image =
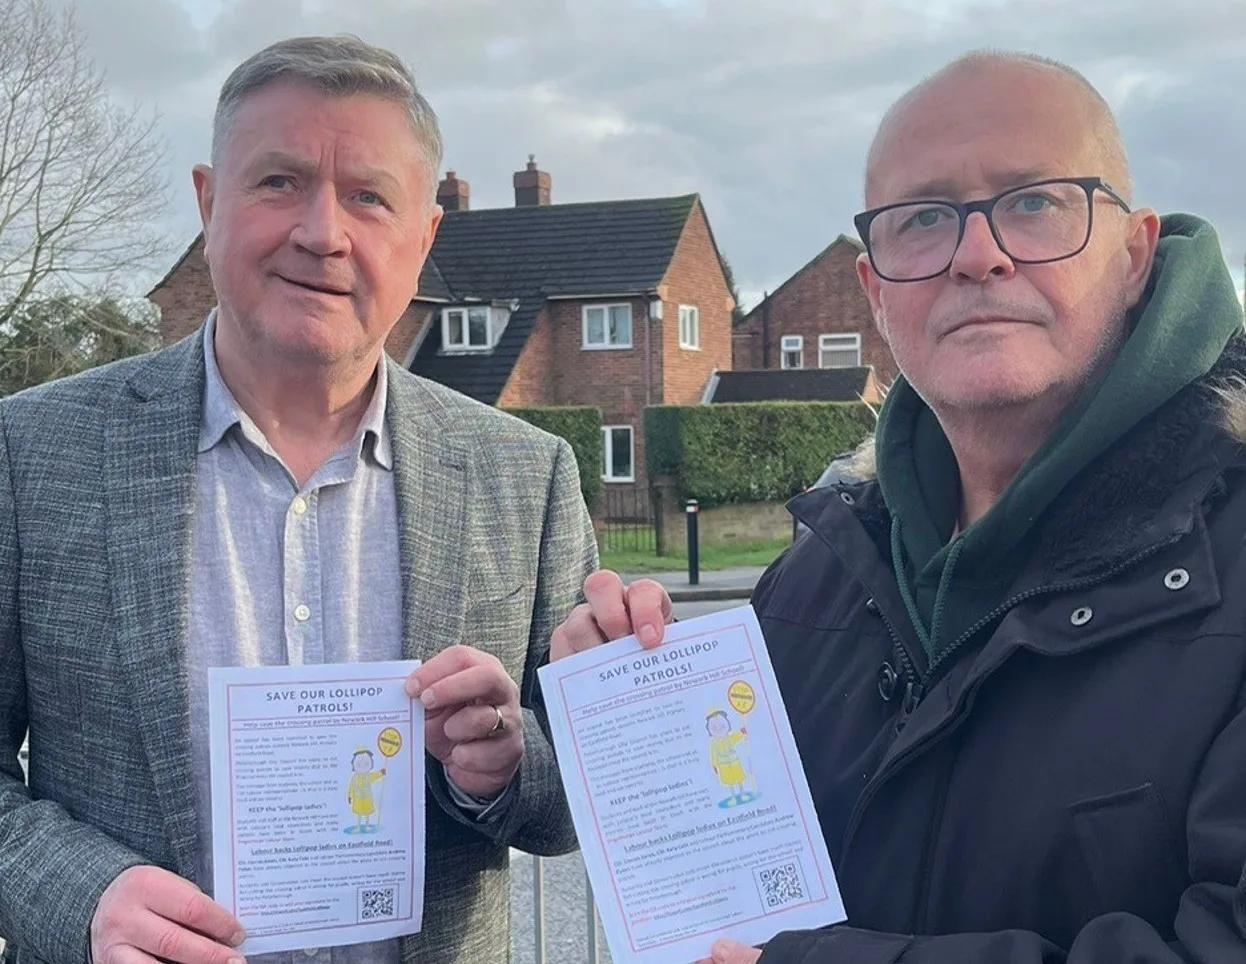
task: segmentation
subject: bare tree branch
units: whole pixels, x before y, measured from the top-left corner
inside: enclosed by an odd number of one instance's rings
[[[167,204],[168,186],[163,171],[168,148],[156,133],[156,118],[136,108],[124,108],[110,101],[104,74],[89,58],[83,34],[70,10],[59,14],[44,0],[0,0],[0,167],[0,329],[4,329],[29,300],[88,290],[121,271],[151,267],[167,245],[157,226]]]

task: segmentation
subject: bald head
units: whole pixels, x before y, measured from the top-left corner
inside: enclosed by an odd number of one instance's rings
[[[949,132],[969,140],[979,134],[992,115],[1019,117],[1064,144],[1077,147],[1077,155],[1095,168],[1066,173],[1103,175],[1128,201],[1132,190],[1127,159],[1119,128],[1109,105],[1095,87],[1076,69],[1054,60],[1026,53],[979,51],[964,56],[939,70],[903,95],[884,115],[870,148],[866,169],[866,205],[887,203],[894,198],[881,197],[892,161],[899,155],[908,155],[909,164],[919,161],[930,128],[941,125]]]

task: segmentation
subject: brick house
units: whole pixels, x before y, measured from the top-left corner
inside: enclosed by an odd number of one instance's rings
[[[893,356],[874,325],[868,301],[860,286],[856,271],[856,261],[863,248],[859,241],[843,234],[750,311],[733,333],[733,369],[739,373],[751,370],[778,370],[849,368],[873,369],[873,380],[882,390],[893,381],[898,371]],[[842,379],[789,378],[778,377],[764,380],[780,392],[793,385],[841,385]],[[771,398],[787,398],[781,393]]]
[[[551,178],[532,161],[514,176],[515,207],[470,210],[470,185],[451,171],[438,187],[438,199],[446,212],[419,281],[419,292],[388,339],[387,352],[406,367],[483,402],[505,408],[553,405],[594,405],[603,409],[604,477],[607,490],[646,489],[642,410],[649,404],[699,404],[714,371],[731,368],[733,296],[699,195],[566,204],[551,204]],[[167,344],[197,329],[215,301],[199,237],[148,297],[162,309],[162,334]]]

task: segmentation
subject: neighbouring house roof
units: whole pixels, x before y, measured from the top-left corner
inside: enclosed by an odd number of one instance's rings
[[[442,301],[451,299],[451,292],[444,278],[431,257],[426,259],[419,278],[417,300],[421,298],[436,301]]]
[[[149,298],[161,289],[165,287],[185,261],[197,250],[201,250],[203,245],[203,236],[201,231],[186,248],[166,273],[147,293],[145,297]]]
[[[674,197],[446,212],[429,258],[445,284],[445,300],[456,304],[502,300],[518,301],[500,341],[490,353],[441,355],[442,335],[440,323],[432,325],[411,365],[411,370],[492,405],[499,398],[546,300],[559,297],[642,296],[654,293],[667,271],[686,223],[699,199],[696,194]]]
[[[737,328],[746,326],[749,319],[762,310],[764,306],[836,249],[841,246],[846,245],[852,248],[854,252],[858,254],[864,251],[864,246],[856,237],[840,234],[836,239],[788,278],[777,288],[768,294],[745,315],[741,323]]]
[[[723,371],[717,374],[705,401],[713,403],[771,401],[810,401],[855,402],[867,394],[873,371],[870,366],[848,368],[782,369]]]

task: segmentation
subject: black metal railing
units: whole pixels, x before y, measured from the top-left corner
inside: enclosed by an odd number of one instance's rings
[[[598,532],[599,550],[603,552],[655,552],[657,546],[653,506],[648,488],[638,485],[616,486],[606,485],[601,493],[598,510]]]

